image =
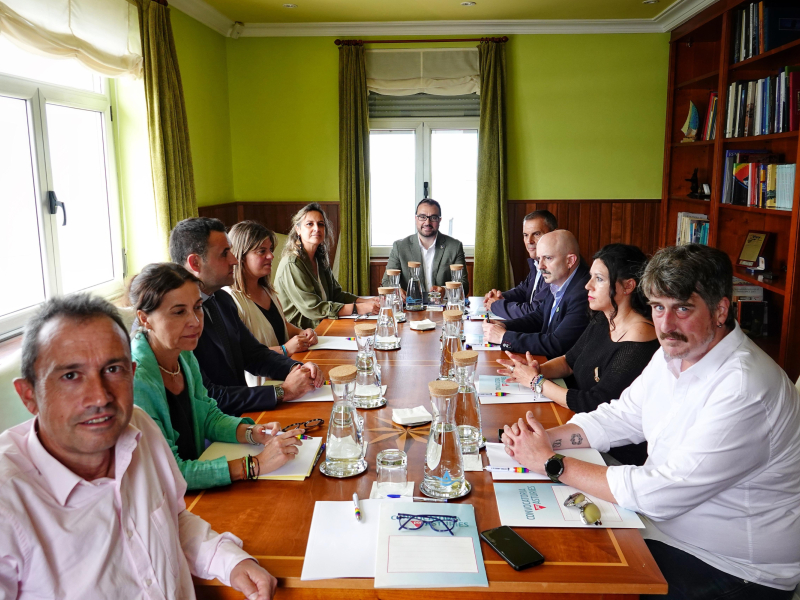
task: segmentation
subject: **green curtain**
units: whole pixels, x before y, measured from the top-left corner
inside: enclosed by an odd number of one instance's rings
[[[473,281],[473,294],[482,296],[492,289],[507,290],[513,286],[509,252],[509,240],[507,206],[505,77],[505,42],[484,41],[478,46],[480,75],[480,111],[477,190],[477,212],[481,224],[476,229],[475,254]]]
[[[165,0],[135,0],[139,10],[139,22],[144,67],[143,72],[147,110],[151,165],[159,231],[166,247],[170,230],[181,220],[198,215],[188,127],[183,90],[168,6]]]
[[[339,160],[340,258],[339,281],[344,289],[359,295],[370,295],[369,246],[369,134],[365,58],[364,45],[350,45],[344,44],[339,47]]]

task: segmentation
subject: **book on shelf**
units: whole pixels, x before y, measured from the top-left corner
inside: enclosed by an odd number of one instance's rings
[[[770,209],[791,210],[792,206],[793,183],[795,164],[778,164],[780,156],[763,154],[753,162],[734,162],[733,167],[730,198],[728,203],[741,206]],[[745,158],[755,158],[756,154],[750,157]]]
[[[800,126],[800,102],[797,97],[800,92],[800,66],[785,66],[776,75],[756,80],[732,82],[729,87],[728,111],[726,123],[726,138],[766,135],[797,130]]]
[[[685,212],[679,212],[677,216],[677,230],[676,245],[684,245],[692,243],[697,243],[707,245],[708,241],[709,225],[708,216],[704,214]]]
[[[705,121],[701,137],[702,140],[714,140],[716,132],[717,106],[718,98],[718,92],[710,92]]]
[[[766,149],[742,150],[727,150],[725,154],[724,170],[723,175],[723,189],[720,203],[729,204],[749,205],[741,197],[743,190],[739,190],[740,196],[737,196],[737,201],[734,201],[734,192],[738,188],[734,184],[736,179],[734,173],[736,164],[757,163],[780,163],[783,159],[782,155],[772,154]],[[745,173],[740,172],[739,175],[744,177]],[[749,181],[743,183],[746,187]],[[746,174],[749,175],[749,169]]]
[[[735,22],[733,53],[733,62],[737,63],[792,42],[800,38],[800,4],[795,0],[765,0],[758,2],[753,2],[741,9],[736,11]]]
[[[763,301],[764,297],[764,288],[758,285],[752,284],[746,281],[736,277],[733,277],[733,290],[732,299],[734,302],[739,301]]]
[[[793,198],[795,182],[795,178],[796,164],[778,164],[776,170],[775,176],[776,198],[776,208],[780,210],[787,210],[791,211],[793,207]]]

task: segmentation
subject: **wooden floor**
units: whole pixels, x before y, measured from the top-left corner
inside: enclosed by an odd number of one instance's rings
[[[279,579],[278,598],[336,599],[434,597],[442,600],[485,597],[500,593],[504,599],[524,598],[577,600],[636,598],[640,593],[666,594],[666,584],[637,530],[519,528],[515,529],[547,558],[545,564],[518,573],[482,541],[482,550],[490,588],[466,588],[462,590],[375,590],[372,579],[344,579],[304,582],[300,578],[314,504],[316,500],[349,500],[356,491],[362,499],[368,497],[375,477],[375,457],[379,450],[396,447],[406,451],[409,458],[409,480],[416,481],[415,493],[422,479],[428,426],[406,428],[391,422],[392,408],[429,407],[428,383],[438,375],[439,339],[441,313],[406,313],[412,319],[430,318],[438,323],[436,331],[414,332],[408,323],[401,325],[402,350],[377,353],[387,391],[388,405],[381,409],[360,412],[365,418],[369,467],[366,473],[350,479],[339,480],[324,477],[317,468],[305,482],[277,481],[240,482],[229,486],[186,496],[188,508],[210,522],[216,531],[231,531],[243,540],[245,548]],[[551,403],[482,406],[483,433],[491,441],[497,441],[497,430],[530,409],[547,428],[565,423],[573,413]],[[474,504],[479,532],[500,525],[491,477],[488,473],[467,472],[473,491],[459,502]],[[316,418],[329,419],[332,403],[287,403],[274,411],[250,415],[260,423],[277,420],[284,424]],[[334,365],[355,363],[355,352],[316,351],[294,356],[302,361],[313,360],[327,373]],[[240,594],[215,582],[195,581],[199,598],[242,598]],[[353,320],[325,321],[316,330],[324,335],[353,335]],[[492,375],[499,352],[481,352],[477,373]],[[480,331],[480,323],[466,323],[467,331]],[[326,430],[312,435],[326,435]]]

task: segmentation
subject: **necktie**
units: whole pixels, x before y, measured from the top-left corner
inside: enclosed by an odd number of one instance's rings
[[[203,304],[204,309],[207,317],[220,340],[224,350],[226,358],[231,365],[235,366],[235,360],[227,330],[226,331],[220,311],[214,296],[210,296]]]

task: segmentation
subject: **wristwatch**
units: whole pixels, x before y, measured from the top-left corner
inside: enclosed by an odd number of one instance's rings
[[[279,403],[283,401],[284,397],[284,390],[282,386],[280,385],[275,385],[274,388],[275,388],[276,400]]]
[[[553,483],[561,483],[559,477],[564,473],[564,464],[563,462],[564,456],[559,454],[555,454],[544,463],[545,472]]]
[[[252,445],[260,445],[253,438],[253,431],[256,426],[254,425],[250,425],[246,428],[245,433],[245,437],[247,442]]]

